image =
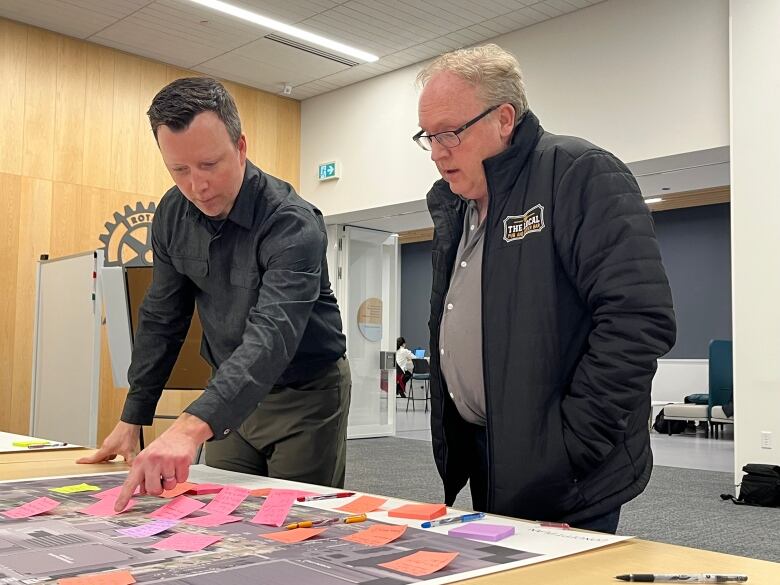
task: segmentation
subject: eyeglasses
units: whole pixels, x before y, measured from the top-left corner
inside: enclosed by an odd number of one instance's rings
[[[432,140],[436,140],[438,143],[447,148],[453,148],[458,146],[461,142],[459,135],[468,128],[473,125],[496,109],[502,104],[498,104],[491,107],[484,111],[474,118],[470,120],[460,127],[454,130],[446,131],[427,135],[421,130],[412,137],[413,141],[425,151],[430,151],[432,148]]]

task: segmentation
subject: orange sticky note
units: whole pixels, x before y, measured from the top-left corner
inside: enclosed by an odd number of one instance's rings
[[[300,542],[316,536],[325,531],[327,527],[321,528],[299,528],[277,532],[266,533],[259,536],[270,539],[280,542],[290,544]]]
[[[368,496],[361,496],[355,500],[335,509],[357,514],[361,514],[371,512],[381,507],[387,500],[383,498]]]
[[[185,493],[190,490],[196,487],[197,484],[192,483],[188,482],[177,483],[176,487],[170,490],[164,490],[159,497],[168,498],[174,498]]]
[[[407,526],[403,525],[375,525],[348,536],[341,538],[344,540],[369,546],[383,546],[395,540],[404,534]]]
[[[60,579],[57,581],[58,585],[130,585],[136,582],[130,571],[113,571],[115,572],[103,573]]]
[[[250,489],[249,495],[255,497],[265,497],[269,495],[271,491],[272,488],[259,488],[251,490]]]
[[[410,555],[388,562],[379,564],[379,566],[417,577],[428,575],[440,570],[446,566],[460,554],[456,552],[449,553],[443,552],[418,551]]]
[[[446,504],[405,504],[388,512],[388,516],[424,520],[432,520],[446,514]]]

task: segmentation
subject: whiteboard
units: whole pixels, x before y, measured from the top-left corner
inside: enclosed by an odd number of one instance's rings
[[[31,417],[31,436],[52,437],[59,441],[88,446],[96,446],[99,384],[100,348],[100,318],[95,275],[98,258],[97,253],[91,252],[50,260],[39,260],[37,280],[37,298],[33,363]]]

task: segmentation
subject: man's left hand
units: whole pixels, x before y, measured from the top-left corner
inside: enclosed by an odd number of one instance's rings
[[[213,435],[209,425],[197,417],[184,413],[175,421],[173,425],[136,456],[122,490],[115,503],[116,512],[124,510],[137,486],[142,494],[159,495],[165,490],[170,490],[188,479],[189,470],[198,446]]]

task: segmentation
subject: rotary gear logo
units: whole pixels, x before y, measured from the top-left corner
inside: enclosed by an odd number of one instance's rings
[[[153,262],[151,240],[151,226],[156,207],[155,203],[151,202],[147,208],[141,202],[137,202],[134,210],[126,204],[123,215],[116,211],[113,216],[115,223],[107,222],[105,226],[108,233],[98,237],[104,245],[105,259],[104,266],[151,266]]]

